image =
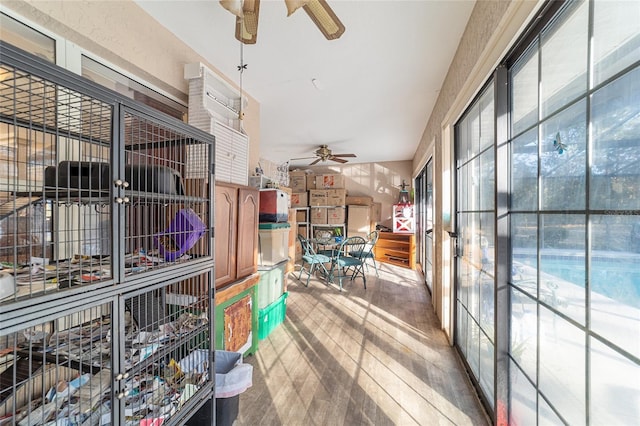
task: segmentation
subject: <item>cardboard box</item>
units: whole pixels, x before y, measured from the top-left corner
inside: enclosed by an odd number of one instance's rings
[[[371,208],[368,206],[350,205],[348,207],[347,230],[347,235],[355,235],[355,233],[361,234],[362,233],[368,234],[371,229]]]
[[[310,211],[310,223],[313,224],[326,224],[327,222],[327,208],[311,208]]]
[[[304,192],[307,190],[306,185],[306,172],[290,172],[289,175],[290,180],[289,181],[289,187],[292,189],[293,193]]]
[[[300,234],[306,237],[308,232],[308,227],[305,225],[299,225],[298,228],[298,234]],[[299,243],[296,244],[297,250],[296,252],[297,254],[299,250],[301,253],[301,248]]]
[[[288,255],[289,259],[286,266],[285,270],[285,274],[294,271],[295,267],[296,251],[296,246],[300,244],[297,243],[298,227],[297,222],[298,210],[294,209],[289,209],[289,222],[290,228],[288,246]],[[287,280],[285,280],[284,287],[284,291],[286,291],[287,284]]]
[[[306,190],[312,190],[316,189],[316,176],[314,175],[307,175],[306,178]]]
[[[296,210],[295,216],[296,220],[296,222],[300,223],[304,223],[308,222],[307,215],[308,214],[307,210]]]
[[[326,190],[327,194],[327,206],[344,206],[346,199],[346,189],[332,189],[330,190]]]
[[[316,189],[345,189],[345,183],[344,176],[340,174],[324,174],[316,176],[315,182],[316,186]]]
[[[377,223],[381,221],[381,203],[379,202],[374,202],[371,207],[371,220],[376,223]]]
[[[309,206],[327,206],[328,201],[327,196],[327,190],[309,190]]]
[[[369,196],[347,196],[346,199],[346,205],[350,205],[371,206],[373,203],[373,198]]]
[[[309,204],[308,194],[307,192],[295,193],[295,192],[291,194],[291,207],[307,207]]]
[[[332,224],[343,224],[345,221],[345,207],[334,207],[327,209],[327,222],[325,223]]]

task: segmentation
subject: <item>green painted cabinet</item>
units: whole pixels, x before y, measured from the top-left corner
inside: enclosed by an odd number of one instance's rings
[[[257,300],[257,290],[258,274],[254,275],[216,292],[215,323],[215,349],[237,352],[247,355],[255,353],[258,348],[258,318],[259,310]]]

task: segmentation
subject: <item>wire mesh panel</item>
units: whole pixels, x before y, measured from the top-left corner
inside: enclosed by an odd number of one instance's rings
[[[129,274],[146,270],[172,266],[196,258],[211,255],[209,218],[210,204],[208,185],[211,143],[195,139],[186,133],[171,128],[157,121],[127,110],[124,117],[126,199],[128,200],[126,217],[125,240],[126,259],[125,272]],[[195,153],[202,157],[198,162],[192,158]],[[198,176],[188,178],[184,176]]]
[[[109,424],[124,410],[124,424],[139,425],[143,419],[161,419],[165,421],[183,409],[194,395],[212,391],[212,354],[210,350],[209,291],[210,274],[206,273],[124,298],[123,312],[109,302],[73,313],[59,315],[50,320],[0,337],[0,423],[24,425],[94,425]],[[118,330],[124,330],[124,334],[113,340]],[[113,365],[122,365],[117,371]]]
[[[150,424],[156,421],[181,425],[201,400],[213,393],[213,356],[209,346],[213,275],[211,181],[214,137],[26,54],[0,41],[0,194],[0,425],[57,425]]]
[[[110,418],[112,377],[111,370],[111,304],[107,303],[77,312],[59,316],[48,321],[0,337],[0,423],[21,425],[56,425],[104,424],[102,420]]]
[[[110,151],[114,106],[59,84],[20,70],[3,63],[0,67],[0,189],[0,278],[0,300],[15,300],[25,297],[31,297],[97,281],[108,280],[112,277],[110,257],[111,251]]]
[[[212,364],[210,345],[209,302],[209,290],[210,274],[203,274],[173,284],[125,298],[126,311],[130,313],[133,326],[124,337],[124,365],[126,372],[125,387],[123,396],[126,424],[139,425],[143,419],[164,421],[179,412],[196,393],[207,384],[206,391],[211,391],[213,375],[209,374]]]

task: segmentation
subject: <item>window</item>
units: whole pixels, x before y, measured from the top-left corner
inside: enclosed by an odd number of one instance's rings
[[[1,40],[49,61],[55,63],[56,59],[55,54],[55,40],[18,21],[3,13],[0,13],[0,38]]]

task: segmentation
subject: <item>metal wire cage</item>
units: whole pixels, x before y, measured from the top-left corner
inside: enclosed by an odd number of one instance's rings
[[[210,277],[204,274],[168,285],[162,285],[148,291],[142,291],[75,311],[53,316],[47,320],[0,337],[0,418],[13,424],[43,425],[48,424],[82,425],[105,424],[117,419],[125,419],[125,424],[139,424],[142,419],[167,419],[179,412],[199,390],[211,392],[213,355],[209,348],[210,337],[209,302],[206,284]]]
[[[103,98],[100,91],[92,92],[63,79],[45,78],[3,62],[0,66],[0,240],[0,262],[4,279],[0,297],[0,304],[59,292],[76,286],[105,285],[128,280],[133,275],[164,268],[172,268],[189,261],[212,256],[210,224],[211,211],[209,185],[212,174],[213,136],[202,134],[159,113],[145,109],[127,99],[115,103],[112,96]]]
[[[139,424],[160,419],[166,424],[182,424],[214,391],[214,358],[209,346],[213,330],[213,177],[214,140],[213,136],[39,59],[0,41],[0,250],[0,424],[47,425]]]

